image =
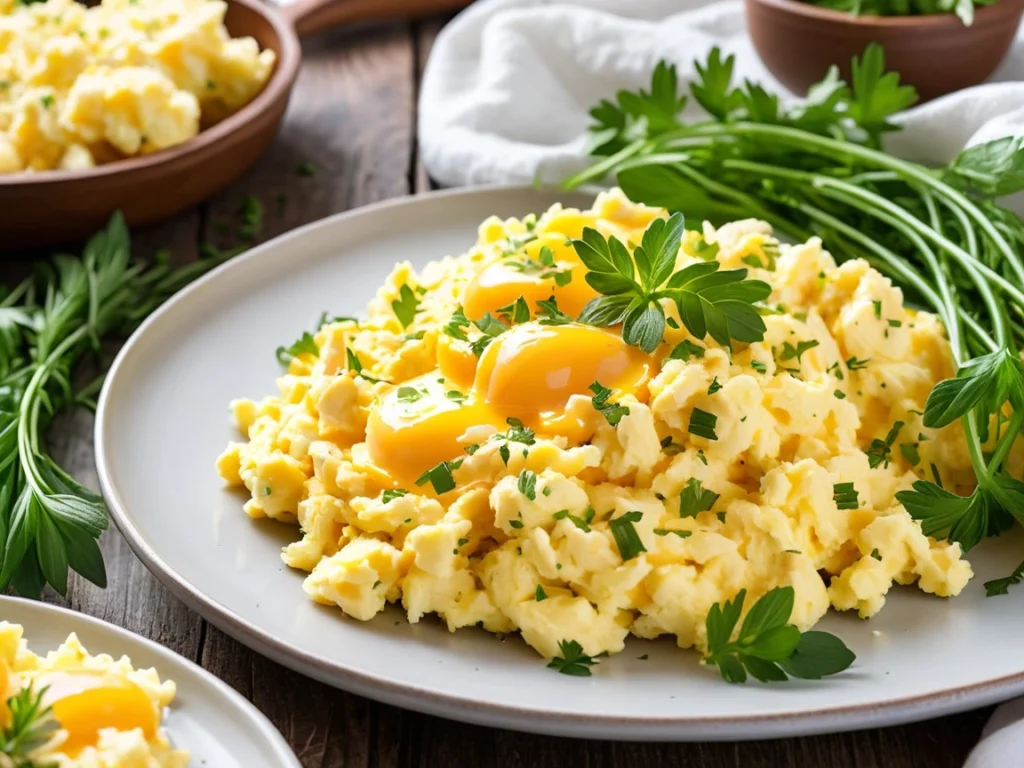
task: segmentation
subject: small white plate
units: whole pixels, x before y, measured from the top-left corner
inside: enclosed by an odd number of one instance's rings
[[[0,595],[0,619],[23,625],[30,649],[41,654],[56,648],[74,631],[91,654],[129,655],[135,668],[155,667],[162,679],[173,679],[177,686],[177,694],[165,717],[164,723],[174,747],[188,749],[191,754],[190,766],[214,766],[218,768],[301,768],[299,761],[270,721],[249,702],[227,685],[200,667],[158,644],[103,621],[52,605]]]
[[[286,666],[356,693],[433,714],[500,727],[595,738],[683,740],[750,739],[874,727],[942,715],[1024,693],[1024,656],[1019,641],[1024,624],[1024,586],[1005,597],[985,599],[982,581],[1009,573],[1020,558],[1021,541],[1000,541],[971,555],[978,574],[960,598],[946,602],[910,588],[894,588],[884,612],[867,623],[849,615],[828,615],[821,627],[840,635],[858,653],[856,665],[832,680],[731,686],[671,642],[630,641],[624,653],[602,660],[591,679],[556,674],[515,635],[502,642],[477,629],[451,634],[433,619],[410,626],[396,608],[364,624],[312,603],[301,590],[303,574],[288,570],[279,559],[280,546],[298,536],[294,527],[250,520],[241,510],[244,497],[224,490],[213,463],[235,433],[226,409],[230,398],[271,394],[280,371],[272,353],[310,328],[321,311],[358,315],[396,261],[407,259],[415,264],[464,251],[474,242],[476,227],[488,214],[519,215],[547,208],[560,195],[527,189],[492,188],[439,193],[372,206],[303,227],[238,257],[176,296],[133,335],[115,362],[102,393],[96,427],[97,466],[102,487],[121,531],[147,566],[183,600],[224,631]]]

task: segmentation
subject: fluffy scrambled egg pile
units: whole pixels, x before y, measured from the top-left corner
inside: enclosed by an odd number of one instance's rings
[[[295,346],[277,396],[232,402],[234,419],[249,441],[230,444],[217,463],[222,478],[252,493],[244,509],[251,516],[299,523],[303,537],[282,552],[285,564],[309,572],[303,587],[311,598],[363,621],[399,601],[412,622],[435,613],[453,630],[475,624],[495,633],[517,631],[544,657],[559,656],[558,641],[575,639],[588,655],[621,651],[627,636],[674,635],[680,646],[706,650],[705,619],[710,607],[745,588],[754,600],[778,585],[795,588],[792,623],[806,631],[832,607],[868,617],[880,610],[894,581],[944,597],[958,594],[973,574],[958,545],[929,538],[893,496],[920,476],[940,475],[947,489],[974,482],[961,428],[925,429],[921,414],[932,386],[955,370],[943,329],[934,315],[905,309],[900,291],[861,259],[837,265],[816,238],[798,246],[777,243],[766,223],[748,220],[685,234],[676,267],[711,258],[771,284],[763,341],[730,349],[690,336],[667,301],[667,335],[653,355],[625,345],[617,328],[601,329],[559,319],[547,299],[574,319],[594,293],[571,243],[587,226],[635,245],[648,224],[666,211],[633,204],[617,190],[599,195],[590,211],[553,208],[539,217],[485,221],[470,253],[430,263],[419,274],[402,262],[369,304],[367,320],[329,319]],[[472,323],[490,313],[505,323]]]
[[[227,5],[220,0],[106,0],[91,9],[71,0],[24,3],[20,0],[0,0],[0,173],[30,170],[81,169],[126,157],[150,153],[182,143],[207,126],[238,110],[261,91],[274,65],[274,52],[260,51],[254,38],[231,39],[222,23]]]
[[[29,650],[20,625],[0,621],[0,731],[11,725],[12,713],[10,702],[26,689],[34,693],[42,692],[42,705],[50,707],[56,727],[46,731],[50,737],[31,752],[32,765],[52,765],[58,768],[185,768],[189,758],[188,751],[171,748],[161,726],[162,711],[175,697],[175,684],[169,680],[160,681],[155,669],[134,669],[128,656],[116,660],[105,654],[91,656],[73,633],[56,651],[40,656]]]

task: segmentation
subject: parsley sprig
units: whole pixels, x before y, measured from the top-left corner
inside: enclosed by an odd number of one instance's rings
[[[685,98],[672,90],[679,86],[672,66],[657,67],[650,91],[624,92],[592,111],[595,165],[565,183],[569,187],[613,176],[631,200],[719,223],[753,216],[767,221],[778,232],[800,243],[817,234],[838,261],[864,257],[914,300],[936,312],[943,323],[958,370],[955,377],[936,386],[924,411],[925,426],[935,428],[962,423],[977,485],[965,497],[940,487],[937,467],[930,467],[935,482],[920,480],[896,496],[927,533],[961,543],[963,550],[1024,521],[1024,482],[1008,473],[1005,462],[1024,425],[1024,368],[1019,357],[1024,340],[1024,220],[995,199],[1024,189],[1024,139],[1010,137],[967,148],[946,168],[931,168],[881,152],[881,137],[898,128],[891,116],[914,102],[914,91],[885,69],[883,49],[874,44],[852,62],[850,83],[844,83],[835,67],[809,91],[806,101],[789,107],[759,86],[733,83],[734,60],[715,50],[698,68],[690,93],[709,115],[707,121],[685,122],[679,118]],[[632,302],[615,297],[618,304],[606,300],[601,320],[620,321]],[[868,450],[871,462],[890,462],[893,442],[886,437]],[[852,357],[844,365],[851,372],[867,369],[873,362]]]
[[[583,652],[583,647],[574,640],[563,640],[558,643],[562,656],[553,658],[546,666],[566,675],[588,677],[592,675],[590,667],[598,663],[597,661]]]
[[[713,605],[706,618],[707,650],[706,663],[717,666],[722,678],[731,683],[744,683],[749,675],[762,682],[786,681],[789,677],[817,679],[843,671],[853,663],[855,656],[840,639],[829,633],[820,631],[801,632],[789,622],[794,602],[793,587],[778,587],[766,593],[751,607],[737,633],[733,636],[744,606],[746,590],[740,590],[733,600]]]
[[[622,340],[649,353],[653,352],[663,339],[667,319],[661,300],[668,299],[673,302],[686,329],[699,340],[710,334],[719,344],[728,345],[733,340],[741,342],[759,341],[764,337],[765,325],[754,304],[768,297],[772,290],[766,282],[746,279],[747,269],[720,271],[718,261],[697,262],[677,271],[676,261],[685,227],[683,215],[676,212],[668,220],[655,219],[644,232],[641,242],[632,252],[614,236],[606,238],[594,229],[584,227],[582,239],[573,241],[574,248],[588,270],[584,280],[601,295],[588,303],[579,317],[580,322],[603,327],[623,323]]]

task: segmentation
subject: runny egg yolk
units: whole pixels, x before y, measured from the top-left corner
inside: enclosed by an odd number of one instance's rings
[[[560,310],[575,317],[581,312],[586,303],[598,295],[586,282],[584,276],[586,272],[575,251],[564,235],[544,234],[527,244],[521,254],[495,262],[479,272],[465,290],[463,297],[463,306],[466,316],[472,320],[481,318],[488,313],[497,314],[498,309],[512,304],[521,296],[525,299],[532,316],[537,315],[537,304],[554,296]],[[554,261],[554,267],[543,266],[540,260],[543,248],[549,249]],[[559,279],[564,285],[559,285],[555,278],[556,272],[572,276],[568,283],[566,275]]]
[[[416,481],[423,472],[440,463],[464,455],[464,447],[474,440],[463,437],[472,429],[492,425],[497,430],[503,423],[496,413],[484,403],[464,400],[457,391],[447,390],[435,376],[429,375],[405,383],[383,396],[369,415],[366,433],[366,440],[370,458],[398,484],[407,485]]]
[[[582,426],[565,413],[565,406],[572,395],[592,395],[589,387],[596,381],[612,390],[616,396],[639,393],[653,373],[653,359],[638,348],[627,345],[618,334],[590,326],[571,324],[559,326],[546,326],[531,323],[518,326],[503,334],[490,344],[481,357],[474,382],[474,392],[499,413],[517,418],[541,433],[567,436],[572,441]]]
[[[96,746],[100,729],[113,728],[123,732],[140,728],[147,740],[155,736],[159,721],[159,714],[147,695],[139,686],[123,677],[103,672],[86,670],[48,673],[39,677],[32,683],[37,689],[47,688],[42,701],[52,707],[52,712],[60,727],[68,732],[68,739],[61,746],[62,751],[73,754],[88,746]]]
[[[480,356],[470,388],[460,382],[458,391],[452,391],[448,371],[442,368],[445,378],[433,373],[408,382],[386,394],[369,413],[366,438],[370,459],[401,486],[413,482],[433,466],[465,455],[464,447],[506,427],[508,418],[517,418],[543,436],[564,436],[574,443],[586,439],[586,424],[566,412],[566,404],[573,395],[593,396],[589,386],[596,381],[612,390],[616,398],[626,394],[640,395],[655,370],[652,357],[624,343],[617,333],[582,325],[544,326],[533,322],[517,325],[494,339]],[[452,345],[453,360],[461,351],[457,345]],[[462,381],[470,378],[468,370],[460,370]],[[468,367],[471,363],[459,360],[458,365]],[[443,367],[447,358],[438,355]]]

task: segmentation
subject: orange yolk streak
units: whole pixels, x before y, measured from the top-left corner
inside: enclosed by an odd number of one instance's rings
[[[422,473],[440,463],[463,456],[465,445],[477,441],[466,437],[469,430],[483,426],[501,432],[513,416],[542,435],[566,437],[573,444],[588,438],[586,423],[566,413],[566,405],[573,395],[593,396],[588,387],[596,380],[613,391],[615,398],[627,394],[642,395],[647,382],[657,371],[652,357],[625,343],[617,333],[582,325],[545,326],[529,323],[513,327],[490,342],[478,362],[464,343],[443,342],[439,346],[438,357],[445,383],[439,383],[434,373],[409,382],[385,395],[369,415],[366,438],[370,459],[400,485],[414,482]],[[444,390],[454,384],[467,394],[461,403],[447,397]],[[399,394],[402,388],[413,388],[420,394],[403,402]]]
[[[495,315],[499,308],[510,305],[522,296],[527,303],[532,315],[536,315],[538,302],[554,297],[560,310],[575,317],[581,312],[586,303],[598,295],[585,281],[586,270],[571,245],[567,245],[565,236],[545,234],[527,244],[522,257],[507,259],[493,263],[481,270],[467,287],[463,297],[463,306],[466,317],[479,320],[489,312]],[[529,259],[539,264],[540,250],[545,247],[549,248],[554,256],[555,266],[541,271],[521,271],[510,265]],[[571,268],[572,280],[560,287],[551,276],[551,271],[563,271]]]
[[[625,343],[618,334],[585,325],[546,326],[527,324],[513,328],[492,342],[481,356],[474,384],[475,393],[500,412],[520,419],[540,433],[562,435],[573,441],[584,427],[564,412],[570,396],[577,395],[593,396],[589,386],[596,381],[609,388],[618,396],[637,393],[653,373],[653,360],[642,351]]]
[[[106,728],[129,731],[140,727],[148,741],[155,736],[159,723],[159,715],[146,693],[136,684],[120,676],[85,670],[78,670],[71,672],[56,672],[40,676],[33,683],[39,689],[48,686],[42,700],[51,706],[55,718],[68,735],[67,741],[61,746],[61,750],[72,755],[84,748],[98,744],[99,730]]]

